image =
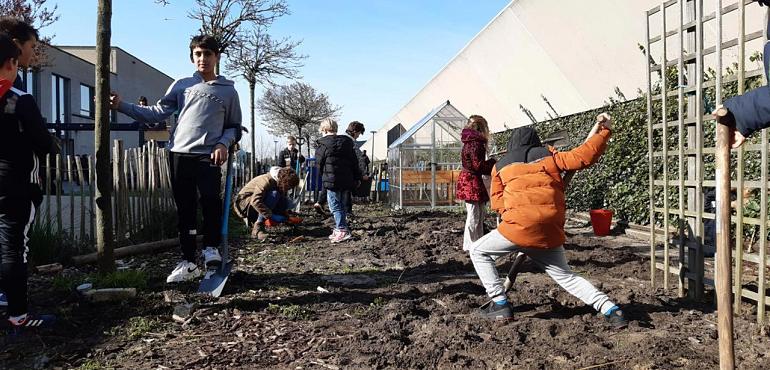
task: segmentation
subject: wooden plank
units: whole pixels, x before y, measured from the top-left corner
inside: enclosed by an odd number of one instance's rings
[[[84,243],[86,238],[86,205],[85,198],[86,200],[85,188],[86,178],[85,180],[83,168],[81,161],[78,159],[76,162],[76,168],[78,177],[80,184],[80,190],[79,194],[80,200],[80,222],[79,224],[80,228],[79,239],[80,243]]]
[[[66,164],[67,179],[69,184],[69,217],[70,225],[69,232],[70,240],[73,244],[75,241],[75,204],[74,191],[75,183],[73,180],[73,169],[72,162],[73,160],[71,155],[67,155],[66,158],[67,163]]]
[[[95,227],[95,200],[94,202],[96,185],[95,180],[95,166],[93,156],[89,155],[88,157],[89,179],[90,188],[89,195],[89,200],[90,210],[89,214],[90,228],[89,228],[91,240],[94,241],[96,240]]]

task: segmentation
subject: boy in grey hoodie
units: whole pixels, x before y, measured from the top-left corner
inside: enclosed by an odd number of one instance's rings
[[[220,196],[222,172],[220,166],[226,162],[230,146],[239,140],[242,115],[238,95],[233,82],[215,74],[215,69],[220,57],[220,46],[212,36],[201,35],[193,37],[190,43],[190,59],[197,68],[193,76],[174,81],[164,96],[154,106],[143,106],[122,102],[119,95],[113,93],[110,106],[140,122],[159,122],[179,111],[177,124],[173,127],[168,145],[172,187],[178,214],[178,229],[183,258],[168,277],[167,282],[187,281],[199,277],[202,273],[196,262],[196,235],[197,193],[200,193],[200,201],[203,211],[203,254],[204,264],[208,267],[218,266],[222,262],[217,247],[220,243],[220,233],[222,209],[222,200]]]

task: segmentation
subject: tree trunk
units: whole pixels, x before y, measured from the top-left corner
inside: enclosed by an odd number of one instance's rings
[[[98,0],[97,32],[96,39],[96,57],[95,79],[96,83],[95,92],[96,97],[95,122],[96,192],[96,237],[99,272],[104,273],[115,270],[113,243],[111,192],[112,181],[110,161],[110,111],[109,107],[110,89],[110,70],[111,7],[111,0]]]
[[[256,139],[255,128],[255,85],[254,81],[249,83],[250,105],[250,119],[251,141],[251,146],[252,160],[250,161],[250,165],[251,173],[254,174],[255,172],[256,150],[255,137]]]

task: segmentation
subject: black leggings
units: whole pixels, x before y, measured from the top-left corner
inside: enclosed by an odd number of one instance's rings
[[[221,190],[222,172],[220,166],[213,166],[208,155],[190,155],[171,152],[169,158],[172,189],[177,209],[179,238],[183,259],[192,262],[196,261],[197,208],[199,200],[203,212],[203,247],[218,247],[221,240],[222,205]]]
[[[27,242],[32,223],[34,219],[36,206],[27,194],[2,194],[0,198],[0,289],[6,294],[8,302],[8,315],[17,316],[27,313],[27,257],[28,249]]]

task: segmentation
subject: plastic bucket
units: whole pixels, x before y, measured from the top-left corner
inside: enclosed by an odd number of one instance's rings
[[[593,210],[589,211],[592,227],[596,236],[605,236],[610,234],[610,229],[612,221],[613,214],[613,210],[601,209]]]

